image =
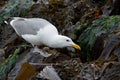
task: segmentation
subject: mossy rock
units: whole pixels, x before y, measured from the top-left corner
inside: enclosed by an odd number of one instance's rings
[[[85,23],[81,25],[80,24],[77,28],[76,26],[75,34],[78,35],[80,35],[77,40],[77,41],[81,47],[84,54],[85,54],[89,55],[90,53],[93,49],[94,46],[95,48],[94,44],[95,45],[97,38],[101,36],[101,34],[106,34],[107,35],[111,34],[114,30],[118,29],[118,28],[120,24],[120,16],[111,16],[107,18],[101,18],[93,21],[92,24]],[[80,34],[79,33],[81,32],[78,32],[82,30],[80,29],[83,29],[84,28],[83,32]]]
[[[6,18],[17,16],[25,16],[25,15],[31,7],[33,5],[32,0],[9,0],[7,4],[3,6],[3,9],[1,9],[0,14],[0,24],[4,24],[3,23]]]

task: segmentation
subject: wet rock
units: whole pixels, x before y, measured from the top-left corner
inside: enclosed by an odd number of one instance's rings
[[[68,1],[69,3],[73,3],[70,6],[64,5],[65,2],[63,1],[54,0],[50,0],[51,2],[52,3],[48,2],[48,4],[42,3],[44,4],[38,3],[40,4],[34,4],[31,9],[26,15],[26,17],[38,17],[46,19],[56,26],[61,34],[64,34],[74,39],[75,39],[74,30],[74,29],[78,23],[80,23],[81,20],[80,19],[85,13],[86,12],[88,11],[88,13],[90,9],[90,5],[88,3],[87,5],[85,1],[74,1],[72,2],[74,3]],[[59,2],[54,2],[54,1],[58,1]],[[58,5],[62,5],[62,7],[60,6]],[[83,8],[84,6],[84,10]]]
[[[24,76],[25,80],[26,78],[29,79],[30,79],[32,75],[33,78],[36,78],[34,74],[35,73],[40,70],[41,71],[45,66],[49,66],[53,64],[49,62],[55,59],[55,58],[59,56],[58,51],[57,53],[54,49],[51,56],[47,58],[46,58],[40,54],[38,53],[34,53],[32,48],[31,51],[27,50],[22,54],[17,59],[16,63],[14,67],[10,72],[8,75],[8,79],[11,80],[20,78],[21,80],[22,78],[21,79],[20,76]],[[27,67],[31,67],[29,68],[32,69],[33,72],[27,72],[23,70],[27,70],[26,66]],[[26,73],[26,76],[21,74],[22,73]],[[40,52],[44,53],[45,52],[41,50]],[[57,61],[56,59],[55,63]],[[26,63],[27,61],[27,65]],[[23,66],[24,64],[24,68]]]
[[[120,64],[117,64],[117,63],[113,65],[112,68],[107,70],[101,78],[100,80],[119,80],[120,78],[120,67],[119,69],[120,65]]]
[[[113,34],[115,35],[111,34],[113,35],[111,36],[106,40],[105,47],[101,54],[101,56],[97,59],[100,60],[104,60],[108,59],[111,55],[116,55],[118,59],[119,61],[120,59],[120,57],[118,53],[119,53],[119,49],[118,51],[120,43],[119,38],[120,40],[120,35]]]
[[[64,80],[74,80],[89,79],[93,80],[98,79],[111,79],[109,75],[116,75],[111,78],[117,76],[116,80],[117,78],[118,80],[119,75],[113,74],[110,72],[114,71],[119,73],[119,68],[113,65],[118,64],[116,59],[112,62],[108,59],[111,55],[112,54],[116,55],[118,61],[120,60],[119,55],[119,33],[118,23],[119,21],[119,16],[113,16],[106,18],[100,18],[100,14],[101,8],[99,11],[98,7],[102,6],[104,4],[100,2],[102,1],[95,1],[95,3],[99,2],[93,6],[94,5],[88,4],[91,2],[86,2],[86,0],[62,0],[64,1],[56,0],[33,0],[36,2],[32,4],[32,0],[23,0],[25,1],[15,0],[9,0],[10,6],[14,6],[12,7],[7,6],[4,11],[3,9],[1,12],[2,17],[0,18],[0,22],[3,23],[3,17],[5,16],[12,16],[33,17],[38,17],[46,19],[56,26],[59,30],[60,34],[64,34],[70,37],[76,41],[77,39],[79,44],[80,44],[82,48],[82,52],[78,51],[74,52],[77,53],[82,53],[74,57],[72,57],[67,54],[72,53],[67,50],[53,50],[53,55],[49,57],[45,58],[37,54],[32,54],[29,50],[31,49],[29,48],[25,49],[20,52],[20,56],[17,60],[16,64],[12,66],[11,67],[12,62],[9,66],[4,66],[7,68],[2,67],[2,69],[6,71],[5,74],[4,78],[6,78],[6,74],[8,74],[8,80],[12,80],[18,77],[19,79],[22,76],[31,78],[31,75],[27,76],[26,76],[22,75],[22,71],[24,73],[25,69],[26,71],[29,66],[32,71],[33,71],[32,75],[33,79],[37,79],[37,76],[33,74],[37,70],[38,72],[42,71],[45,66],[49,66],[53,65],[53,67],[56,71],[58,74],[58,76]],[[6,58],[17,48],[13,46],[18,46],[21,44],[26,43],[22,40],[19,40],[18,36],[15,35],[17,34],[12,34],[15,32],[9,27],[3,26],[1,27],[0,28],[0,47],[7,47],[9,48],[5,51],[7,56]],[[102,57],[97,60],[101,60],[103,61],[99,62],[99,66],[96,62],[90,63],[81,63],[80,57],[84,55],[85,55],[83,59],[82,57],[82,62],[88,61],[90,60],[94,60],[98,58],[101,52],[103,53]],[[77,31],[75,36],[74,34],[74,29],[77,28]],[[12,61],[15,62],[16,58]],[[27,63],[27,67],[23,67],[26,66],[26,61]],[[13,2],[15,1],[15,4],[11,3]],[[96,6],[100,4],[100,6],[96,7]],[[79,59],[73,59],[77,57]],[[116,61],[115,64],[112,63],[115,61]],[[0,76],[4,71],[1,73],[0,71]],[[109,16],[110,13],[106,15]],[[111,64],[112,64],[112,68],[111,69]],[[19,2],[23,2],[19,4]],[[3,16],[3,12],[5,15]],[[0,67],[1,69],[1,65],[0,63]],[[27,74],[27,70],[25,73]],[[94,20],[97,19],[99,20]],[[55,65],[58,64],[60,65]],[[114,69],[116,68],[117,70]]]
[[[22,79],[26,80],[31,79],[37,72],[35,68],[30,64],[28,62],[24,62],[23,64],[22,62],[21,68],[18,74],[17,75],[16,79],[14,80],[24,80]],[[11,80],[13,80],[12,78]]]
[[[118,30],[119,33],[119,26],[120,22],[119,24],[120,17],[118,16],[111,16],[107,18],[101,18],[96,20],[91,23],[93,24],[87,24],[85,23],[80,26],[77,26],[80,28],[77,28],[78,32],[78,33],[76,31],[76,34],[80,34],[79,33],[79,29],[80,30],[86,27],[86,28],[81,34],[78,38],[78,41],[81,46],[83,49],[82,49],[86,55],[83,55],[87,57],[87,60],[90,60],[94,58],[95,59],[94,55],[93,57],[92,54],[97,56],[96,60],[98,57],[99,57],[103,49],[104,48],[105,48],[107,41],[108,43],[111,42],[106,40],[110,38],[112,39],[112,36],[110,36],[114,31]],[[106,52],[102,54],[106,54],[108,52],[108,51],[108,47],[106,50],[107,52]],[[113,35],[115,35],[114,33]]]
[[[2,62],[5,58],[5,53],[4,49],[0,49],[0,62]]]
[[[14,0],[9,0],[7,4],[5,6],[4,5],[0,11],[0,24],[3,24],[5,19],[10,17],[17,16],[24,16],[28,9],[29,11],[30,7],[34,4],[32,4],[32,0],[16,0],[18,1]]]
[[[16,49],[16,50],[12,56],[8,56],[10,57],[8,58],[1,63],[0,66],[0,77],[1,75],[0,79],[2,80],[5,80],[6,79],[9,72],[12,68],[15,63],[18,56],[19,49]]]
[[[16,78],[19,74],[20,71],[22,67],[22,64],[27,61],[33,63],[41,63],[41,60],[44,58],[40,58],[42,57],[38,54],[35,54],[31,52],[28,51],[30,50],[26,51],[21,55],[20,56],[17,60],[15,65],[13,69],[11,71],[8,76],[8,79],[11,80],[16,79]]]

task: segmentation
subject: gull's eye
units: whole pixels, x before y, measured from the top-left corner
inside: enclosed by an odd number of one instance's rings
[[[71,41],[67,39],[66,41],[68,42]]]

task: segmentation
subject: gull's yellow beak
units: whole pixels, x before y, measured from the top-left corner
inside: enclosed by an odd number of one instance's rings
[[[75,44],[73,44],[72,47],[76,49],[81,50],[81,47],[79,45]]]

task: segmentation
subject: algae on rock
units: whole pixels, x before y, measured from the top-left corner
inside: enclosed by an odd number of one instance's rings
[[[33,5],[32,0],[9,0],[7,4],[4,6],[3,7],[3,8],[0,12],[0,24],[2,24],[4,20],[4,18],[6,18],[16,16],[24,16],[31,7]]]
[[[13,55],[9,56],[6,60],[0,63],[0,80],[6,80],[8,74],[11,69],[15,64],[16,61],[19,55],[17,54],[21,52],[19,51],[24,48],[25,49],[28,47],[25,45],[20,45],[22,46],[18,46],[20,47],[18,48],[14,51]]]
[[[76,28],[76,30],[75,34],[79,35],[78,34],[78,33],[81,29],[86,28],[81,34],[78,38],[77,42],[81,45],[83,52],[87,54],[88,56],[89,54],[92,50],[96,41],[97,38],[101,36],[101,34],[107,34],[105,35],[112,33],[113,30],[117,29],[117,28],[120,24],[120,16],[111,16],[107,18],[101,18],[93,21],[92,24],[88,24],[86,23],[82,24]]]

